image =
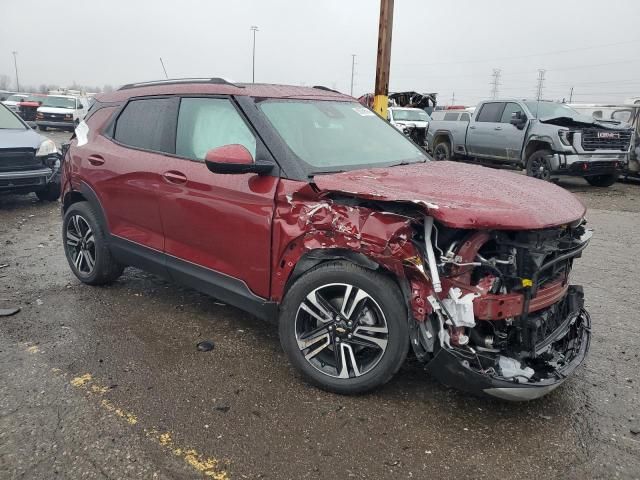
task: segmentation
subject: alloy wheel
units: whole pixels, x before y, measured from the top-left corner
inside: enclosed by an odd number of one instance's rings
[[[92,230],[86,219],[80,215],[74,215],[68,220],[65,236],[66,247],[75,268],[81,275],[91,275],[95,267],[96,257],[96,251],[95,238]]]
[[[447,153],[448,153],[444,146],[441,145],[443,144],[439,144],[435,149],[434,154],[434,158],[438,161],[442,161],[447,160]]]
[[[385,316],[377,302],[365,291],[349,284],[333,283],[316,288],[307,295],[297,310],[295,321],[295,332],[297,344],[306,361],[320,372],[331,377],[345,379],[358,377],[372,370],[379,362],[386,351],[388,340],[388,328]]]
[[[531,159],[530,171],[532,177],[543,180],[549,180],[551,174],[550,169],[549,162],[545,156],[537,156]]]

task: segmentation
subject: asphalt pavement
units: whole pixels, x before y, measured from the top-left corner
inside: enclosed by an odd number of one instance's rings
[[[62,248],[59,203],[40,203],[35,196],[0,196],[0,308],[21,307],[16,315],[0,318],[0,479],[250,478],[291,479],[364,478],[368,479],[439,478],[640,478],[640,433],[640,418],[639,295],[640,266],[636,246],[640,233],[640,184],[619,184],[599,190],[578,179],[562,181],[562,185],[577,193],[589,207],[588,219],[595,233],[591,244],[574,268],[574,282],[584,284],[587,307],[593,316],[593,343],[587,362],[561,388],[534,403],[514,404],[475,398],[437,384],[411,359],[388,385],[374,393],[353,397],[332,395],[305,384],[292,370],[281,351],[275,326],[200,294],[131,268],[114,284],[105,288],[81,285],[68,268]],[[196,344],[210,339],[215,347],[209,352],[198,351]],[[48,135],[60,142],[69,135],[53,132]]]

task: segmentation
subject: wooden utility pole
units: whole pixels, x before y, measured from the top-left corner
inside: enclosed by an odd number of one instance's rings
[[[377,59],[376,76],[374,94],[374,101],[373,110],[383,118],[387,119],[388,94],[390,71],[391,46],[392,40],[393,16],[394,0],[381,0],[380,5],[379,34],[378,42]]]

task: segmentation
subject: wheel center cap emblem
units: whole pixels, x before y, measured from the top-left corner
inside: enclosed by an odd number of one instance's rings
[[[347,332],[345,331],[347,330],[342,327],[338,326],[337,328],[336,326],[336,331],[341,334]]]

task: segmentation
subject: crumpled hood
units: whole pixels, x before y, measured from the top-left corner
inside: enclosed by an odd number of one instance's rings
[[[539,120],[542,123],[555,125],[570,128],[598,128],[616,130],[624,130],[632,128],[629,124],[613,120],[604,120],[596,119],[592,117],[584,115],[577,115],[573,117],[565,116],[543,118]]]
[[[358,170],[348,172],[314,176],[314,182],[319,189],[328,193],[340,193],[360,198],[384,201],[394,201],[416,204],[441,223],[454,228],[517,230],[540,229],[567,224],[581,219],[587,210],[576,196],[556,185],[511,172],[455,162],[433,162],[394,167]]]

